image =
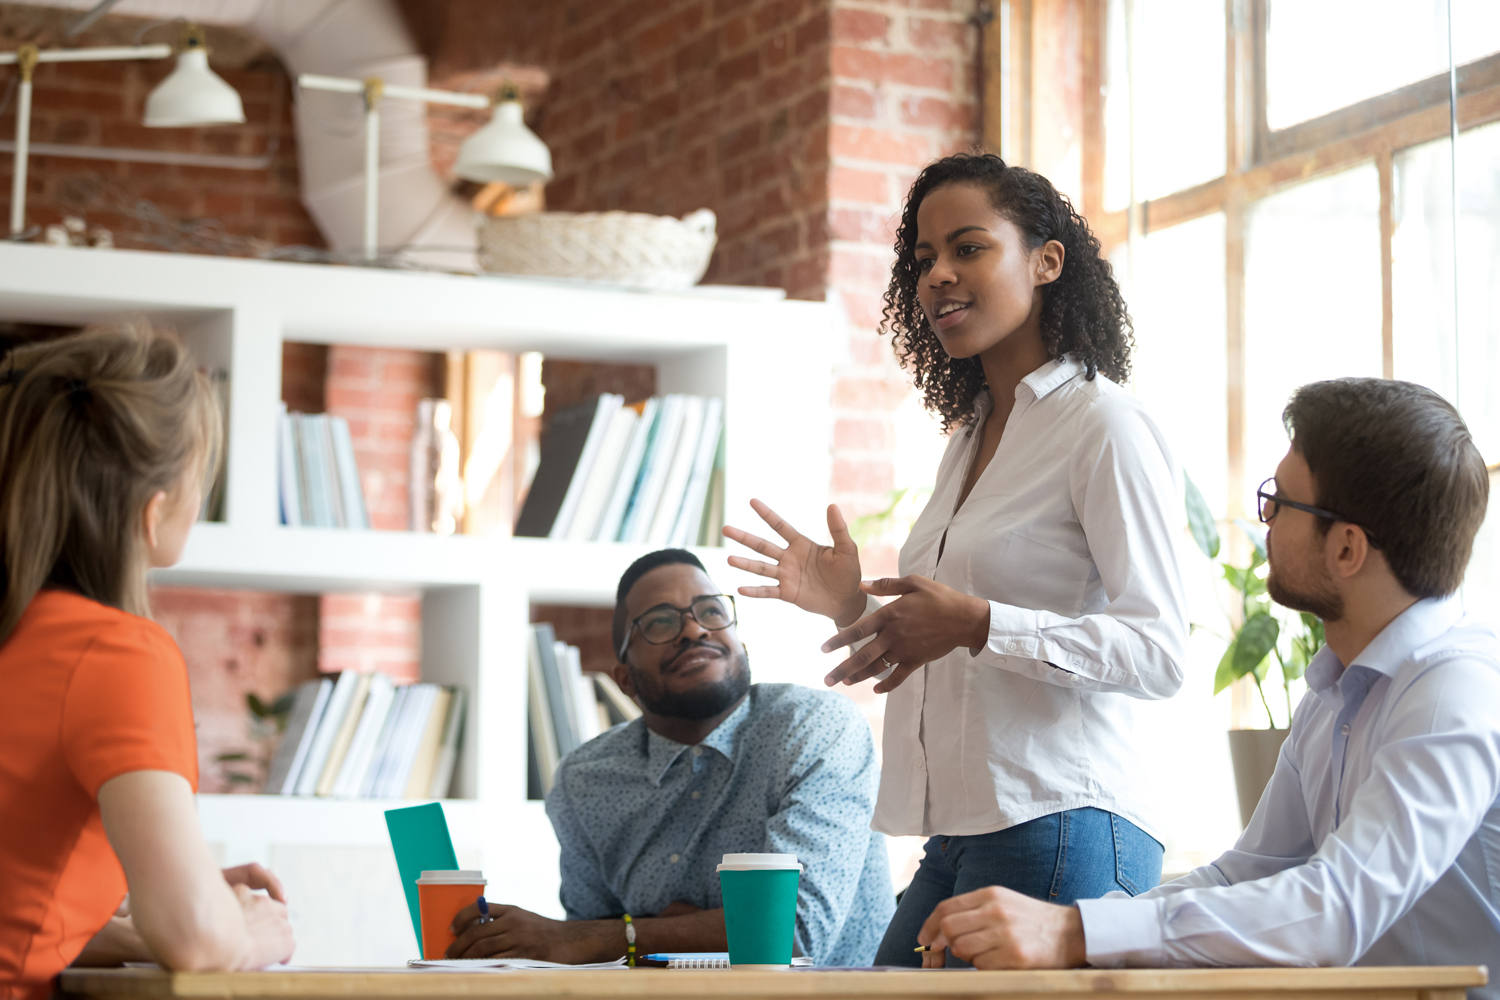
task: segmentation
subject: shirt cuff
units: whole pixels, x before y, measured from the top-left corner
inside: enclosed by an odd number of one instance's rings
[[[990,619],[987,643],[983,650],[971,649],[971,654],[976,655],[985,650],[995,655],[1041,660],[1039,628],[1035,611],[990,600]]]
[[[1099,968],[1116,968],[1125,966],[1162,967],[1164,905],[1161,899],[1124,898],[1079,900],[1077,904],[1083,921],[1088,965]]]

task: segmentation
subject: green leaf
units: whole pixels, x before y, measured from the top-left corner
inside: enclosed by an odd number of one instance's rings
[[[253,784],[257,779],[253,776],[237,772],[227,772],[224,776],[230,785],[244,785]]]
[[[1300,617],[1312,640],[1312,652],[1316,652],[1326,644],[1324,624],[1321,619],[1306,611],[1300,613]]]
[[[1254,671],[1261,680],[1264,676],[1261,665],[1276,644],[1280,628],[1279,623],[1269,613],[1261,611],[1248,617],[1236,636],[1235,651],[1231,669],[1237,677]]]
[[[1236,643],[1231,641],[1219,663],[1215,675],[1214,695],[1216,695],[1231,685],[1237,678],[1232,669],[1233,660],[1236,647]]]
[[[270,714],[279,717],[289,715],[295,701],[296,690],[284,694],[275,701],[270,709]]]
[[[1217,557],[1220,550],[1220,538],[1214,517],[1201,493],[1191,478],[1184,471],[1185,503],[1189,526],[1193,537],[1201,551],[1210,559]]]
[[[257,718],[265,718],[271,714],[271,709],[253,692],[246,692],[246,701],[249,709],[253,716]]]
[[[246,761],[251,759],[247,753],[241,752],[235,752],[233,753],[226,753],[220,754],[215,757],[216,762],[220,763],[224,763]]]
[[[1249,570],[1224,563],[1222,567],[1224,577],[1237,592],[1244,594],[1247,586],[1250,575]]]
[[[1235,524],[1240,527],[1253,544],[1261,562],[1267,558],[1264,533],[1259,527],[1245,519],[1241,518],[1235,520]]]
[[[1262,564],[1252,564],[1246,575],[1245,586],[1245,595],[1252,598],[1266,593],[1266,586],[1264,577],[1254,571]]]

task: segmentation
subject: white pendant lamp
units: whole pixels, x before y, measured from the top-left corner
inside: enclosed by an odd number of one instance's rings
[[[517,88],[508,85],[501,93],[490,122],[463,143],[454,170],[462,178],[482,183],[501,182],[515,186],[524,186],[535,182],[550,180],[553,176],[550,152],[546,144],[524,124]]]
[[[244,123],[246,119],[240,97],[232,87],[210,69],[207,58],[208,52],[201,29],[195,25],[187,25],[175,69],[147,97],[143,124],[149,127],[185,127]]]

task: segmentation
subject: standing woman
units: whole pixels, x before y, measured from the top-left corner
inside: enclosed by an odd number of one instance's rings
[[[873,827],[888,834],[928,836],[923,860],[884,938],[875,963],[943,965],[946,955],[914,955],[917,932],[936,904],[951,896],[993,884],[1063,904],[1121,889],[1134,894],[1158,884],[1162,852],[1140,784],[1141,765],[1131,740],[1131,698],[1168,698],[1180,688],[1187,628],[1173,540],[1179,519],[1171,459],[1161,433],[1126,389],[1133,330],[1121,294],[1087,224],[1044,177],[990,155],[957,155],[932,163],[915,179],[901,217],[882,324],[923,397],[951,434],[931,498],[900,552],[900,578],[861,583],[857,549],[836,506],[827,512],[833,547],[814,544],[757,500],[753,508],[785,542],[784,548],[731,526],[724,533],[772,561],[731,557],[731,565],[771,578],[775,585],[740,588],[746,596],[778,598],[833,619],[841,630],[824,649],[863,643],[825,679],[829,685],[879,677],[875,692],[891,692],[885,714],[883,774]]]

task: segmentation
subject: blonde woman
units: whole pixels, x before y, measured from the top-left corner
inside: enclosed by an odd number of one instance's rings
[[[220,425],[208,384],[173,337],[143,329],[93,332],[15,350],[0,362],[0,708],[0,926],[0,999],[41,1000],[52,993],[52,980],[67,965],[153,960],[170,969],[246,969],[288,960],[294,946],[280,884],[256,864],[220,872],[204,840],[196,814],[197,755],[186,667],[171,637],[148,617],[146,571],[178,560],[201,503],[201,486],[218,447]]]

